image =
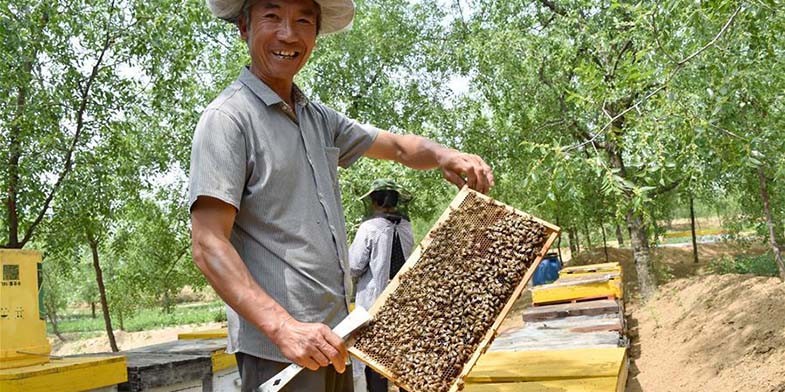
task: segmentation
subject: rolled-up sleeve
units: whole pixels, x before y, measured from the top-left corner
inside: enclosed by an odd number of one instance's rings
[[[189,196],[189,210],[200,196],[208,196],[218,199],[239,209],[246,178],[246,145],[245,138],[238,124],[231,116],[217,109],[208,109],[202,115],[197,125],[193,140],[190,167]]]

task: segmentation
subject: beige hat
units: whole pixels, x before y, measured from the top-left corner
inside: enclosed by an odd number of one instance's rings
[[[321,7],[321,24],[319,34],[324,35],[343,31],[351,28],[355,10],[355,6],[353,0],[313,0]],[[251,0],[206,0],[208,7],[213,14],[217,17],[233,23],[237,20],[246,2]]]

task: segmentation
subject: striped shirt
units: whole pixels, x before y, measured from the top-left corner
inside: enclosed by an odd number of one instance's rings
[[[324,323],[332,327],[348,314],[348,296],[351,282],[345,225],[336,168],[349,166],[366,152],[379,132],[376,128],[360,124],[323,105],[309,101],[295,85],[295,107],[291,108],[272,90],[246,68],[203,112],[193,138],[190,172],[190,207],[200,195],[216,198],[236,207],[237,213],[231,235],[231,242],[260,286],[298,321]],[[287,362],[278,348],[259,330],[227,307],[229,327],[228,353],[241,352],[269,360]]]

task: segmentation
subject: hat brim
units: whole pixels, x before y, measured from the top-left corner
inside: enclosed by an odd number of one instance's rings
[[[313,0],[320,6],[321,12],[321,23],[319,35],[328,35],[348,30],[351,28],[355,12],[355,5],[353,0]],[[231,23],[236,23],[245,2],[251,0],[206,0],[208,7],[214,16]]]
[[[399,193],[399,202],[406,203],[412,200],[412,196],[407,192],[405,190],[392,188],[385,188],[383,189],[374,189],[370,190],[361,196],[356,200],[362,201],[370,196],[370,194],[376,191],[389,190],[393,190]]]
[[[321,23],[319,35],[328,35],[349,30],[352,27],[355,14],[355,5],[353,0],[314,0],[321,7]]]

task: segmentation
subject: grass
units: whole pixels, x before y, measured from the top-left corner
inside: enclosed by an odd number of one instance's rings
[[[702,229],[696,230],[696,236],[717,235],[726,235],[730,233],[728,231],[720,228],[711,228],[709,229]],[[663,237],[668,238],[679,238],[684,237],[691,238],[691,230],[686,230],[684,231],[669,231],[663,234]]]
[[[778,276],[778,268],[771,252],[768,252],[761,255],[752,256],[748,255],[742,255],[732,256],[726,255],[714,260],[709,263],[708,267],[711,272],[718,274],[753,274],[753,275],[774,277]]]
[[[207,303],[177,305],[170,313],[166,313],[159,308],[150,308],[142,309],[124,320],[124,330],[131,332],[147,330],[179,325],[222,321],[226,319],[223,301],[214,301]],[[105,330],[104,321],[99,309],[94,319],[89,311],[78,311],[64,315],[58,323],[58,328],[61,333],[79,333],[83,336],[96,332],[101,332]],[[116,330],[120,327],[119,318],[112,314],[112,325]],[[51,324],[47,323],[48,332],[52,332]]]

